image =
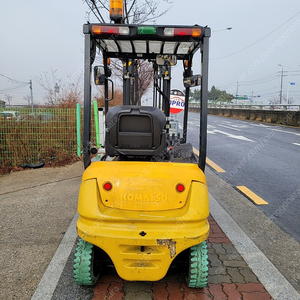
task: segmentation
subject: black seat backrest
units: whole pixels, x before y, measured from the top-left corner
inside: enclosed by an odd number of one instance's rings
[[[166,119],[164,113],[157,108],[152,107],[128,105],[112,107],[107,113],[105,118],[106,128],[105,146],[106,152],[109,156],[154,156],[158,155],[166,149],[166,132],[164,128],[165,127]]]

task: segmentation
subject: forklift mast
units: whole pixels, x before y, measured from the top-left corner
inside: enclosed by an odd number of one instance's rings
[[[95,83],[100,81],[105,91],[105,113],[108,113],[109,89],[111,71],[108,64],[108,59],[114,58],[121,59],[123,66],[123,105],[130,105],[131,93],[131,79],[134,75],[134,64],[137,59],[147,60],[153,63],[154,76],[153,81],[154,86],[153,99],[154,106],[159,107],[158,98],[163,100],[161,108],[166,117],[166,128],[167,134],[169,129],[170,111],[171,69],[179,60],[183,62],[183,81],[185,89],[185,103],[183,125],[183,136],[180,143],[187,143],[187,130],[190,88],[194,86],[200,85],[200,134],[198,166],[203,172],[205,168],[207,139],[207,110],[208,88],[208,65],[209,39],[211,32],[210,27],[194,26],[152,25],[139,25],[123,24],[123,0],[111,0],[110,16],[113,23],[84,24],[83,31],[85,36],[84,85],[84,126],[83,147],[84,167],[87,168],[91,162],[90,154],[91,144],[91,74],[97,48],[103,53],[104,70],[101,79],[95,75]],[[194,54],[200,49],[201,59],[201,75],[193,75],[192,64]]]

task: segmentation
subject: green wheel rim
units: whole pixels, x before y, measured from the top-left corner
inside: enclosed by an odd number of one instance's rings
[[[205,241],[200,244],[197,245],[190,248],[189,263],[189,269],[187,279],[187,285],[192,288],[202,288],[206,286],[207,286],[208,272],[208,256],[207,245]]]
[[[99,272],[95,272],[95,265],[94,267],[95,259],[95,253],[96,247],[80,238],[79,239],[76,248],[74,258],[74,279],[77,285],[94,285],[97,281],[99,277]]]

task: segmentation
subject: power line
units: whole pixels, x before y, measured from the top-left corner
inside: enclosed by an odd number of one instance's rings
[[[239,85],[244,86],[249,85],[253,85],[262,84],[273,81],[276,79],[278,79],[278,77],[272,77],[274,78],[269,78],[269,79],[250,82],[240,82]]]
[[[12,82],[16,83],[25,84],[29,84],[29,82],[25,82],[13,79],[6,76],[0,73],[0,77],[1,76],[7,79]]]
[[[278,72],[276,72],[269,75],[265,76],[261,78],[256,79],[247,81],[239,81],[239,85],[249,85],[253,84],[253,85],[261,83],[265,83],[276,79],[278,78],[276,77]],[[232,83],[226,85],[218,86],[218,88],[223,88],[229,86],[236,85],[236,82],[232,82]]]
[[[268,88],[270,89],[258,90],[260,91],[255,91],[255,93],[261,93],[259,94],[264,93],[267,91],[274,91],[275,88]],[[245,94],[249,94],[253,92],[252,91],[250,92],[245,92]]]
[[[287,23],[299,14],[300,14],[300,12],[297,13],[282,24],[273,30],[269,33],[253,43],[244,48],[240,49],[240,50],[226,56],[221,57],[217,58],[213,58],[210,60],[216,60],[226,58],[232,56],[241,52],[247,49],[256,44],[273,33]]]
[[[6,92],[17,90],[23,88],[29,84],[26,84],[28,83],[24,84],[23,85],[11,88],[4,89],[0,90],[0,92],[2,95],[5,91]]]

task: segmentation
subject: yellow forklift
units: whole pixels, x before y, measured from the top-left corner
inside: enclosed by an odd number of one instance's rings
[[[84,24],[83,29],[85,38],[84,113],[83,155],[85,168],[79,193],[77,231],[79,236],[74,259],[74,280],[79,285],[95,285],[109,257],[120,277],[130,281],[157,281],[164,277],[175,258],[180,256],[184,258],[186,269],[186,280],[189,287],[200,288],[207,285],[208,267],[208,258],[206,241],[209,231],[208,217],[209,213],[208,192],[204,173],[206,156],[207,130],[208,54],[208,44],[211,31],[208,27],[197,26],[143,25],[130,25],[122,23],[122,7],[111,7],[111,18],[115,23]],[[92,154],[99,153],[91,141],[91,91],[92,69],[95,84],[104,86],[105,102],[105,141],[104,152],[91,160]],[[131,104],[131,82],[134,72],[133,66],[136,60],[146,60],[153,64],[153,106],[139,106]],[[183,64],[183,82],[185,89],[185,103],[182,134],[178,133],[178,129],[170,118],[171,68],[179,62]],[[190,87],[201,86],[199,158],[195,155],[191,144],[187,142],[188,104]],[[108,102],[113,96],[113,82],[110,78],[112,73],[109,63],[109,59],[120,59],[123,64],[123,105],[108,108]],[[201,60],[201,74],[193,76],[192,65],[195,52],[200,52]],[[103,66],[93,66],[97,50],[101,52],[103,59]]]

